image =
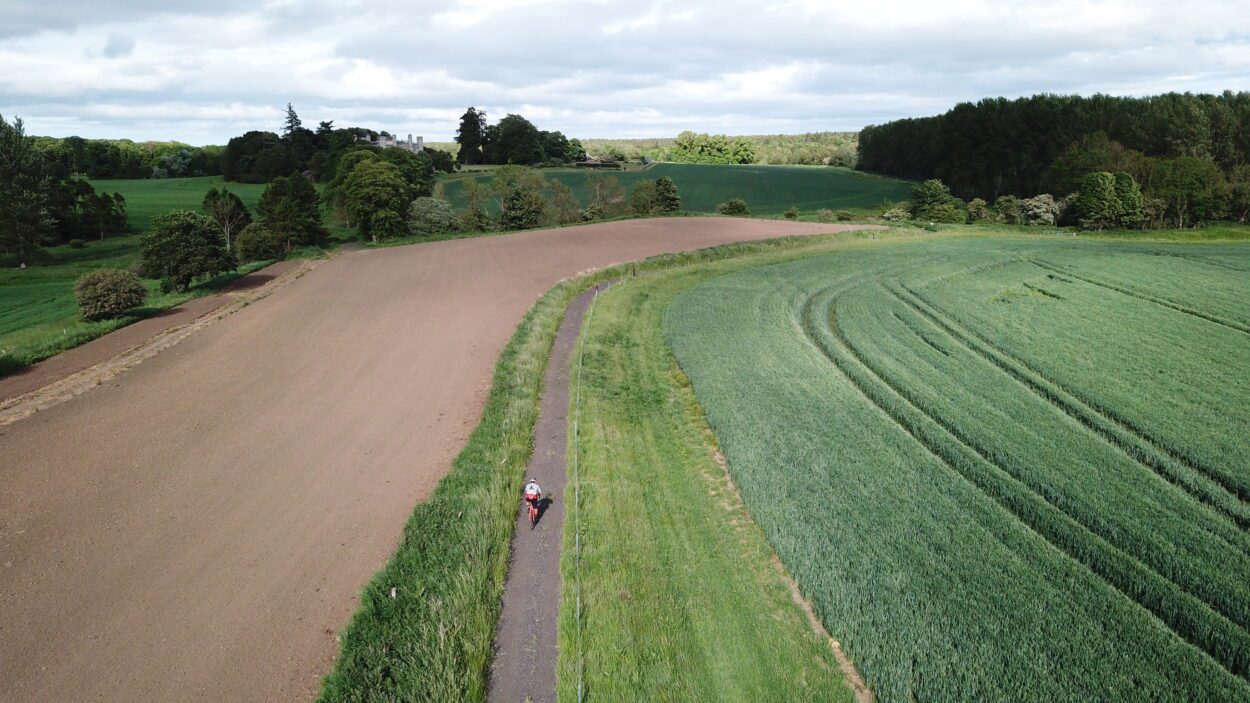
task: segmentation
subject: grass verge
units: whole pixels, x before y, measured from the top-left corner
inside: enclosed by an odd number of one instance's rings
[[[694,394],[663,339],[663,312],[678,293],[726,270],[793,257],[794,253],[741,258],[667,272],[620,283],[597,300],[592,323],[584,329],[579,440],[569,452],[578,451],[580,482],[579,516],[582,550],[579,570],[571,512],[564,534],[559,635],[558,700],[577,701],[579,679],[585,695],[600,701],[668,700],[849,701],[853,699],[825,636],[816,634],[773,565],[774,553],[715,457],[720,455]],[[579,582],[582,618],[577,617]]]
[[[878,232],[854,232],[823,236],[796,237],[659,256],[633,264],[613,267],[556,285],[531,307],[500,356],[480,422],[429,500],[416,507],[406,526],[395,554],[363,590],[361,606],[341,635],[341,652],[333,671],[325,678],[319,701],[483,701],[494,626],[498,617],[519,488],[532,448],[532,434],[538,411],[544,369],[559,323],[569,302],[581,292],[599,282],[619,276],[772,251],[804,250],[834,241],[879,237]]]

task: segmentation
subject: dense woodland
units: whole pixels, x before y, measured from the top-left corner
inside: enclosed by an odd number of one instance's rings
[[[864,128],[859,135],[858,169],[909,179],[941,179],[957,197],[994,200],[1002,196],[1028,197],[1048,193],[1059,199],[1075,192],[1090,173],[1126,173],[1143,188],[1148,206],[1164,209],[1157,221],[1182,226],[1223,217],[1245,222],[1250,215],[1250,92],[1226,92],[1220,95],[1169,94],[1144,98],[1041,95],[1013,100],[998,98],[960,104],[941,116],[905,119]]]

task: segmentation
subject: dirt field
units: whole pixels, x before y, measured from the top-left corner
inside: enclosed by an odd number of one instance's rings
[[[0,429],[0,700],[302,700],[311,697],[336,653],[335,635],[355,607],[359,589],[388,556],[412,507],[430,492],[476,421],[496,357],[529,304],[556,281],[588,269],[659,253],[790,234],[833,231],[838,226],[705,218],[621,222],[339,255],[284,289],[208,327],[92,392]]]

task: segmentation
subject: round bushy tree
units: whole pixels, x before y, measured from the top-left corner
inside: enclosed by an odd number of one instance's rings
[[[271,230],[260,223],[251,223],[242,229],[235,239],[235,248],[238,259],[243,262],[258,261],[284,258],[287,252],[286,240],[284,236]]]
[[[86,274],[79,278],[75,286],[75,294],[82,319],[90,321],[119,317],[127,311],[143,304],[146,299],[147,292],[138,276],[128,271],[116,269],[100,269]]]
[[[747,216],[750,214],[746,203],[742,198],[733,198],[718,205],[716,209],[717,214],[735,216]]]
[[[151,228],[141,241],[141,254],[144,270],[150,275],[162,278],[162,290],[186,291],[197,278],[216,275],[234,270],[236,262],[231,252],[225,248],[225,240],[215,222],[201,213],[179,210],[152,218]]]
[[[445,200],[432,197],[420,197],[415,199],[409,207],[408,214],[408,227],[412,234],[420,236],[425,236],[455,231],[458,227],[458,222],[456,214],[449,203]]]

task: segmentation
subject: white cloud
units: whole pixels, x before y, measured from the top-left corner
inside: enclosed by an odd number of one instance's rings
[[[1170,90],[1217,91],[1250,87],[1250,36],[1241,31],[1250,1],[1177,3],[1155,0],[1059,0],[1046,4],[880,0],[869,4],[805,0],[651,0],[463,0],[455,5],[427,0],[399,4],[372,0],[281,0],[202,3],[177,0],[69,1],[0,0],[0,115],[22,115],[32,133],[165,139],[218,143],[249,129],[277,129],[287,100],[294,103],[307,124],[325,119],[448,140],[466,105],[487,109],[492,119],[520,111],[546,129],[559,129],[572,136],[661,136],[688,128],[743,133],[848,129],[901,116],[938,113],[958,101],[1044,92],[1145,94]]]

